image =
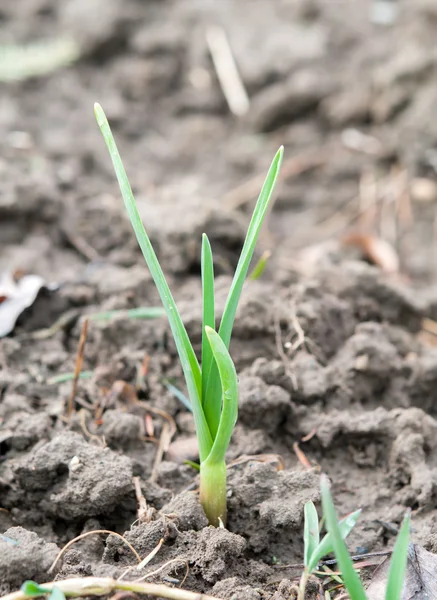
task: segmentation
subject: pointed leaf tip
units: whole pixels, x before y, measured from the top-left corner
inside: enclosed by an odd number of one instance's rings
[[[330,482],[328,476],[324,473],[322,473],[321,476],[321,485],[330,489]]]
[[[98,102],[94,102],[94,111],[95,117],[100,128],[106,121],[107,121],[106,116],[101,106]]]

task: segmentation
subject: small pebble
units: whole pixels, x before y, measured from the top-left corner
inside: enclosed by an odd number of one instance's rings
[[[425,178],[416,178],[411,181],[410,186],[410,191],[412,200],[421,203],[429,203],[437,201],[437,183],[431,179]]]
[[[69,468],[71,472],[75,472],[82,468],[82,464],[79,459],[78,456],[73,456],[69,464]]]

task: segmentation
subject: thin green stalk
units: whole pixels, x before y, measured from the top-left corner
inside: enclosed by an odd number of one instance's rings
[[[385,596],[386,600],[400,600],[404,582],[408,559],[409,532],[410,524],[410,511],[405,516],[399,533],[396,540],[390,563],[386,592]]]
[[[311,555],[307,566],[310,573],[311,573],[316,569],[318,564],[322,558],[334,550],[331,533],[328,532],[323,538]],[[358,509],[340,520],[338,524],[341,535],[344,540],[347,537],[355,525],[361,513],[361,509]]]
[[[114,318],[125,318],[133,320],[140,319],[154,319],[165,315],[165,310],[161,307],[137,307],[139,308],[113,310],[94,313],[87,315],[87,318],[92,321],[103,321],[110,320]]]
[[[254,281],[260,278],[264,272],[268,261],[271,256],[271,250],[265,250],[262,255],[254,267],[248,278],[250,280]]]
[[[224,343],[218,334],[211,327],[206,327],[205,331],[218,369],[223,396],[221,415],[219,425],[212,449],[206,460],[200,463],[200,499],[210,523],[216,526],[222,521],[226,525],[226,471],[225,456],[237,418],[238,406],[238,380],[234,364]]]
[[[308,571],[307,567],[305,567],[301,575],[298,591],[298,600],[305,600],[305,598],[306,586],[307,586],[310,573]]]
[[[180,359],[187,385],[195,420],[201,461],[206,459],[212,446],[213,439],[201,405],[202,389],[202,375],[197,359],[185,328],[180,317],[177,307],[148,236],[145,230],[135,202],[131,187],[122,162],[106,116],[100,105],[96,103],[94,107],[95,115],[111,157],[116,175],[129,217],[144,257],[154,280],[166,312]]]
[[[219,526],[221,520],[223,524],[226,524],[227,518],[227,497],[226,493],[227,485],[227,471],[225,461],[217,462],[211,462],[208,459],[200,464],[200,501],[210,524],[214,526]]]
[[[134,592],[146,596],[154,596],[168,599],[169,600],[199,600],[199,593],[172,587],[161,584],[155,584],[147,582],[129,581],[123,581],[117,580],[107,577],[76,577],[69,579],[61,580],[54,582],[43,583],[39,587],[45,589],[50,592],[53,588],[57,588],[63,592],[66,597],[78,597],[107,596],[118,590]],[[0,600],[28,600],[29,596],[26,592],[26,588],[13,592],[1,597]],[[216,598],[203,594],[201,596],[202,600],[217,600]]]
[[[304,564],[307,568],[309,564],[312,556],[316,550],[320,542],[319,521],[317,512],[313,502],[309,500],[304,507]]]
[[[213,362],[213,354],[205,329],[207,326],[215,330],[215,310],[214,287],[214,274],[212,253],[210,243],[205,233],[202,237],[201,264],[202,291],[203,299],[203,308],[202,313],[203,317],[202,336],[202,357],[201,361],[202,377],[202,406],[204,410],[207,422],[210,423],[220,418],[221,406],[215,406],[213,407],[209,404],[205,407],[205,400],[208,391],[207,384],[207,379],[204,374],[209,373]],[[212,433],[213,437],[217,432],[213,430]],[[211,415],[211,409],[215,410]]]
[[[211,249],[207,236],[203,235],[201,260],[203,307],[202,330],[202,354],[200,366],[153,248],[142,223],[127,177],[106,117],[100,105],[95,104],[95,114],[111,157],[129,217],[141,249],[156,285],[169,321],[186,381],[190,400],[189,404],[194,416],[199,447],[200,463],[200,491],[201,501],[210,522],[216,525],[226,520],[226,471],[225,456],[237,418],[238,402],[238,381],[234,365],[228,351],[232,328],[239,299],[263,220],[267,211],[282,159],[283,149],[279,150],[271,166],[253,214],[222,318],[219,333],[215,331],[214,281],[213,262]]]
[[[322,474],[322,481],[321,486],[323,510],[326,520],[327,531],[332,535],[332,542],[336,558],[341,571],[345,586],[350,595],[353,600],[367,600],[363,586],[357,573],[354,567],[339,527],[335,510],[330,493],[328,478]]]
[[[284,148],[280,147],[272,162],[255,207],[249,226],[225,306],[219,329],[219,334],[228,349],[238,304],[256,244],[263,222],[271,201],[274,189],[282,162]],[[213,362],[209,372],[205,373],[207,394],[203,402],[205,412],[214,416],[213,420],[209,421],[210,429],[213,436],[218,427],[219,415],[216,407],[220,402],[219,378],[216,366]]]

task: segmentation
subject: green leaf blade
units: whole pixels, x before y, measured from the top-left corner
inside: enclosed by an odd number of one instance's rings
[[[59,587],[55,586],[52,589],[52,590],[48,599],[49,600],[65,600],[65,595],[62,590]]]
[[[248,278],[249,280],[254,281],[258,280],[264,272],[267,265],[268,261],[271,256],[271,250],[266,250],[262,255],[254,267]]]
[[[226,346],[229,346],[233,325],[240,297],[260,231],[270,203],[279,173],[283,158],[283,147],[281,146],[277,152],[272,162],[261,191],[253,214],[251,219],[232,283],[225,306],[219,329],[219,333]]]
[[[317,512],[313,502],[309,500],[304,507],[304,566],[308,567],[311,558],[318,546],[320,541],[319,528],[319,521]]]
[[[202,380],[202,404],[207,422],[213,439],[214,439],[218,429],[220,418],[221,406],[221,402],[208,402],[208,395],[210,391],[208,387],[208,378],[206,375],[210,373],[213,363],[213,354],[206,331],[207,326],[215,331],[215,309],[214,286],[214,277],[213,260],[211,247],[207,236],[203,233],[202,240],[201,263],[202,291],[203,301],[202,319],[203,321],[202,334],[202,358],[201,362]]]
[[[219,334],[228,349],[229,347],[230,339],[239,301],[258,237],[273,194],[283,157],[283,147],[281,146],[273,159],[255,207],[247,232],[246,236],[225,306],[219,329]],[[216,406],[219,402],[220,389],[218,372],[213,363],[210,372],[205,374],[207,387],[210,391],[204,405],[204,410],[208,412],[212,410],[209,405]]]
[[[212,445],[212,438],[201,406],[202,382],[201,372],[198,362],[187,333],[181,319],[174,300],[156,255],[141,220],[130,185],[106,116],[101,106],[96,103],[94,109],[96,118],[109,152],[124,201],[128,215],[144,257],[151,273],[166,311],[179,356],[186,381],[195,420],[201,461],[209,454]]]
[[[367,600],[364,588],[358,575],[355,570],[347,548],[341,534],[337,520],[336,512],[331,497],[328,480],[326,476],[322,476],[322,482],[321,486],[322,496],[322,503],[328,531],[332,537],[332,541],[336,558],[338,562],[347,591],[353,600]]]
[[[41,586],[37,583],[31,580],[26,580],[22,585],[20,589],[26,596],[31,597],[39,597],[52,591]]]
[[[214,464],[223,463],[232,434],[238,414],[238,381],[235,366],[225,345],[219,334],[209,327],[206,327],[206,332],[218,371],[223,392],[223,402],[219,425],[212,449],[207,459],[208,463]]]
[[[308,569],[310,573],[314,571],[322,558],[334,551],[332,539],[332,535],[328,532],[323,538],[311,556],[308,565]],[[342,539],[346,538],[352,530],[356,523],[361,513],[361,508],[340,520],[338,524],[341,533]]]
[[[404,583],[404,582],[408,559],[409,534],[410,526],[410,513],[408,512],[405,516],[395,544],[390,563],[385,599],[388,600],[400,600]]]

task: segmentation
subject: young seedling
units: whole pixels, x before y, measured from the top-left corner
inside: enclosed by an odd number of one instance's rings
[[[320,530],[319,521],[316,509],[312,501],[308,501],[304,507],[304,570],[302,574],[299,586],[299,593],[298,600],[304,600],[306,587],[310,575],[316,571],[319,563],[322,558],[334,550],[333,546],[332,535],[328,532],[320,541]],[[338,524],[343,540],[347,537],[355,525],[362,510],[358,510],[343,518]]]
[[[362,583],[356,571],[344,541],[337,518],[330,491],[329,483],[326,476],[322,476],[321,490],[323,510],[326,521],[327,530],[332,537],[332,543],[335,555],[342,574],[343,581],[351,600],[368,600]],[[402,589],[406,571],[408,555],[410,516],[409,511],[405,517],[398,535],[392,555],[388,575],[385,600],[401,600]]]
[[[126,173],[104,112],[99,104],[95,104],[95,115],[110,154],[128,214],[142,252],[156,285],[167,315],[183,370],[195,423],[199,447],[200,467],[200,500],[210,523],[216,526],[226,522],[226,471],[225,456],[237,417],[238,407],[238,382],[235,367],[228,351],[233,325],[240,296],[261,227],[269,205],[282,161],[283,151],[282,146],[273,160],[253,213],[219,327],[216,332],[214,293],[214,277],[212,251],[207,236],[203,234],[201,253],[201,270],[203,305],[201,366],[198,361],[155,253],[141,220]]]
[[[37,583],[31,580],[26,580],[21,587],[21,591],[25,594],[27,598],[39,598],[46,595],[48,600],[66,600],[65,593],[56,586],[48,588],[41,586]]]

